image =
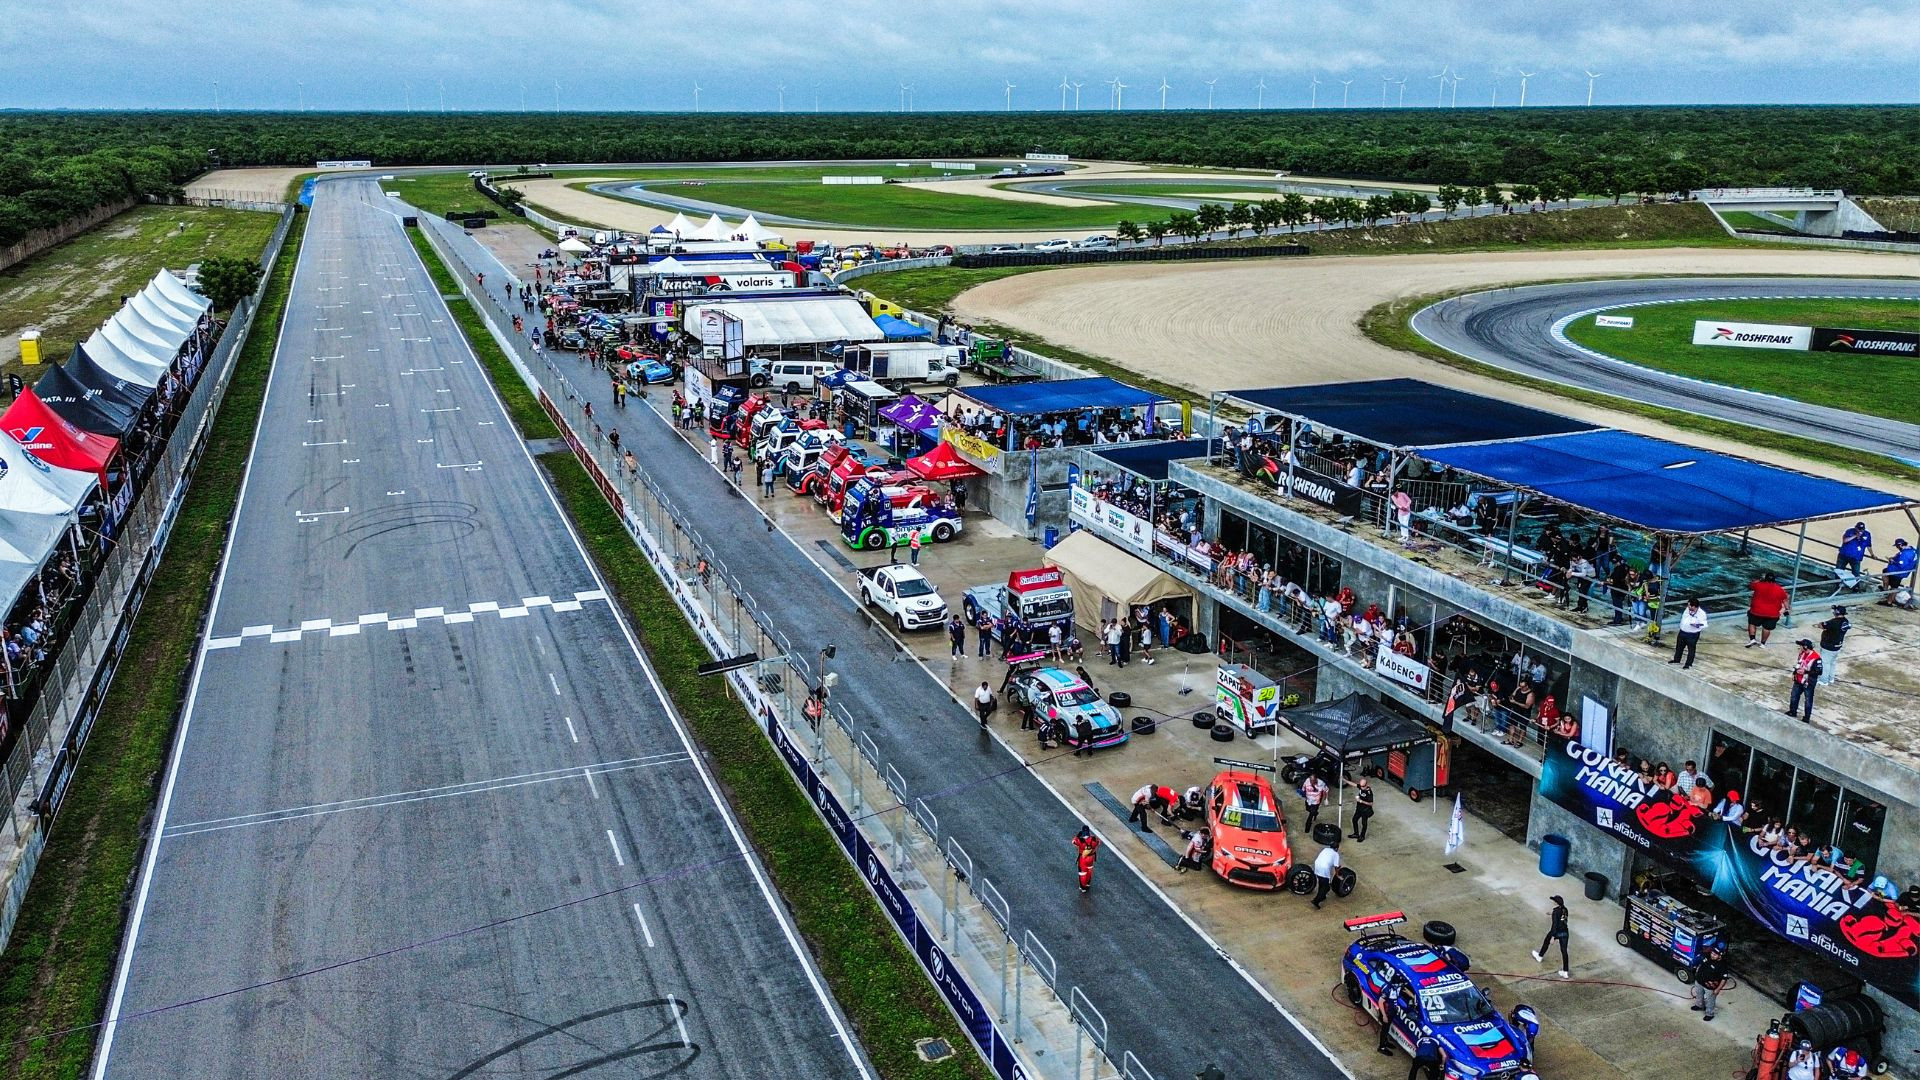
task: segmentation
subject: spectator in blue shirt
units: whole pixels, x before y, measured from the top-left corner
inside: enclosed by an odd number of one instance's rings
[[[1895,541],[1895,554],[1887,560],[1883,573],[1883,587],[1889,594],[1880,602],[1888,606],[1894,603],[1893,592],[1899,589],[1915,570],[1916,562],[1920,562],[1920,554],[1902,538]]]
[[[1857,575],[1861,572],[1862,559],[1873,556],[1872,545],[1872,537],[1864,522],[1858,522],[1846,531],[1839,547],[1836,567],[1847,569]]]

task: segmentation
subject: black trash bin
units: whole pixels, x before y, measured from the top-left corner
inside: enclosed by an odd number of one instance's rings
[[[1609,881],[1606,875],[1595,872],[1587,872],[1584,876],[1584,891],[1587,899],[1598,901],[1606,898]]]

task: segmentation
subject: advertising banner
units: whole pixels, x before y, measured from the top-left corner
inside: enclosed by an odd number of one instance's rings
[[[941,438],[950,444],[974,465],[988,472],[997,474],[1001,471],[999,459],[1001,451],[990,442],[965,433],[952,425],[943,429]]]
[[[1826,954],[1852,973],[1910,1006],[1920,1007],[1920,919],[1859,884],[1851,884],[1832,869],[1792,859],[1762,846],[1757,836],[1713,819],[1696,806],[1642,782],[1637,772],[1614,763],[1604,752],[1570,740],[1551,739],[1543,766],[1540,791],[1551,801],[1617,839],[1681,869],[1708,885],[1719,900],[1739,909],[1776,934],[1803,947]]]
[[[1727,346],[1732,347],[1805,351],[1809,348],[1813,332],[1812,327],[1771,324],[1706,321],[1695,321],[1692,343],[1697,345]]]
[[[1605,328],[1632,328],[1634,324],[1634,318],[1630,316],[1603,315],[1595,316],[1594,326]]]
[[[1279,471],[1276,482],[1278,486],[1289,487],[1293,495],[1333,509],[1343,514],[1356,515],[1361,511],[1360,491],[1347,485],[1343,482],[1297,465],[1293,470],[1290,478],[1283,468]]]
[[[1432,671],[1427,665],[1412,658],[1394,652],[1388,643],[1382,642],[1378,647],[1375,668],[1379,673],[1422,692],[1428,688]]]
[[[1110,503],[1099,500],[1084,488],[1077,486],[1070,488],[1070,516],[1105,538],[1145,555],[1153,554],[1153,530],[1147,521]]]
[[[1812,330],[1811,347],[1813,351],[1913,357],[1920,356],[1920,333],[1816,327]]]

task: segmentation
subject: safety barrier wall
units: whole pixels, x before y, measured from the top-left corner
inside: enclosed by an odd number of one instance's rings
[[[8,815],[0,823],[0,858],[4,858],[4,907],[0,909],[0,949],[5,947],[48,834],[123,651],[150,577],[164,551],[174,519],[205,445],[205,437],[230,382],[236,360],[294,219],[293,209],[282,206],[280,221],[260,260],[266,272],[252,297],[240,301],[216,344],[163,452],[123,525],[115,547],[96,569],[94,582],[58,654],[50,662],[49,675],[13,749],[0,771]]]
[[[819,660],[801,655],[704,539],[694,516],[616,454],[564,367],[598,380],[600,374],[576,356],[531,355],[524,341],[499,329],[508,316],[489,296],[479,304],[495,340],[500,342],[662,581],[716,659],[755,652],[768,660],[725,676],[781,756],[981,1054],[1000,1077],[1152,1080],[1133,1054],[1109,1048],[1106,1022],[1080,987],[1059,985],[1057,966],[1045,942],[1017,925],[1016,914],[987,875],[976,873],[963,842],[940,827],[936,808],[913,794],[841,707],[828,708],[816,719],[806,716],[807,689],[820,683]],[[455,225],[422,217],[425,230],[468,294],[476,264],[500,272]]]
[[[17,243],[0,249],[0,271],[86,231],[136,205],[136,200],[126,199],[101,206],[55,226],[33,231]]]

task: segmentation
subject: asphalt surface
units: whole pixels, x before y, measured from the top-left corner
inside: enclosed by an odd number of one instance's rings
[[[1505,369],[1649,403],[1877,453],[1909,461],[1920,458],[1920,425],[1820,406],[1674,375],[1607,357],[1575,345],[1557,331],[1571,317],[1617,306],[1702,299],[1825,297],[1920,300],[1920,280],[1757,278],[1662,278],[1564,283],[1471,293],[1438,302],[1414,314],[1412,328],[1429,341],[1460,355]],[[1783,364],[1796,354],[1779,353]]]
[[[319,185],[253,454],[143,876],[96,1077],[865,1076],[818,982],[597,579],[375,183],[358,179]]]
[[[1103,851],[1091,895],[1077,894],[1071,838],[1083,823],[1057,795],[981,729],[970,714],[783,533],[770,533],[764,516],[644,403],[615,413],[607,380],[580,359],[559,361],[602,418],[615,416],[624,441],[671,500],[698,513],[697,526],[725,567],[809,665],[823,645],[835,644],[836,699],[904,780],[908,798],[921,797],[1010,903],[1012,931],[1033,931],[1058,961],[1061,988],[1077,984],[1109,1021],[1111,1058],[1129,1050],[1161,1080],[1192,1075],[1212,1060],[1230,1077],[1300,1080],[1338,1076],[1343,1071],[1130,867],[1112,845]],[[504,268],[472,238],[444,225],[439,230],[470,268],[481,268],[491,282]],[[1112,836],[1113,822],[1093,822],[1095,829]]]

